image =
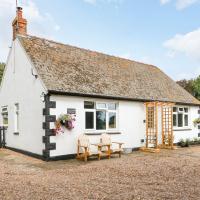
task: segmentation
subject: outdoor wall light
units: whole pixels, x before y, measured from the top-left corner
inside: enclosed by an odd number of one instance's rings
[[[34,76],[37,80],[38,76],[36,73],[35,75],[33,69],[31,69],[31,72],[33,76]]]
[[[41,101],[44,102],[45,102],[45,93],[43,91],[42,94],[40,96]]]

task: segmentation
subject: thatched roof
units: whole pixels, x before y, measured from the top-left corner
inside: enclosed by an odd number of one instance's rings
[[[36,69],[40,78],[42,79],[48,90],[60,93],[89,96],[93,96],[114,98],[134,100],[155,101],[166,101],[187,104],[200,104],[198,100],[191,95],[177,84],[157,67],[117,57],[111,56],[96,52],[84,49],[62,44],[52,41],[31,36],[21,37],[23,36],[18,36],[21,43],[30,58]]]

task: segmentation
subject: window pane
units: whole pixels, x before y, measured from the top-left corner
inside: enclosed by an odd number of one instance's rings
[[[9,107],[6,106],[2,107],[1,111],[2,111],[3,127],[4,126],[8,126],[8,108]]]
[[[177,107],[173,107],[173,112],[177,112]]]
[[[109,115],[109,127],[110,129],[115,128],[116,128],[116,113],[110,112]]]
[[[183,127],[183,115],[184,114],[180,113],[178,115],[178,127]]]
[[[98,109],[106,109],[106,103],[98,103],[96,104],[97,108]]]
[[[87,109],[94,109],[94,102],[88,101],[84,101],[84,108]]]
[[[184,115],[184,125],[187,126],[188,126],[188,115]]]
[[[7,107],[3,107],[2,110],[2,114],[4,112],[8,112],[8,111]]]
[[[188,113],[188,108],[184,108],[184,112],[187,113]]]
[[[109,103],[108,106],[108,110],[116,110],[116,104],[114,103]]]
[[[86,112],[85,115],[85,128],[88,129],[94,129],[94,112]]]
[[[96,129],[99,130],[105,130],[106,128],[106,111],[96,111]]]
[[[177,126],[177,115],[175,114],[173,114],[173,126]]]
[[[179,108],[179,111],[182,112],[183,112],[183,108]]]
[[[6,126],[8,125],[8,115],[6,114],[1,115],[3,116],[3,125]]]

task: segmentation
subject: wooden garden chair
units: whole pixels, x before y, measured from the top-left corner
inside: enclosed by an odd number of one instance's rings
[[[88,160],[88,157],[97,156],[98,158],[98,160],[100,160],[102,152],[100,151],[99,150],[97,146],[92,144],[90,144],[88,136],[84,134],[80,135],[78,139],[77,154],[77,159],[81,159],[83,158],[85,162]],[[93,149],[92,147],[93,145]]]
[[[119,142],[112,142],[111,139],[110,135],[109,135],[105,133],[106,134],[102,134],[100,140],[100,142],[104,145],[110,145],[110,154],[119,154],[119,157],[121,157],[121,154],[123,151],[122,147],[123,143]],[[115,146],[118,145],[117,147]]]

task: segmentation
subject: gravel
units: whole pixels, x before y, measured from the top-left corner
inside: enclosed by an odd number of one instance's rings
[[[150,153],[136,152],[127,155],[123,155],[122,158],[115,157],[109,160],[104,158],[102,161],[92,160],[86,163],[82,161],[73,160],[45,162],[7,150],[0,150],[0,200],[44,200],[71,199],[75,200],[88,199],[124,200],[140,199],[144,200],[175,199],[187,200],[192,199],[200,199],[200,146],[179,149],[175,150],[163,150],[159,153]]]

